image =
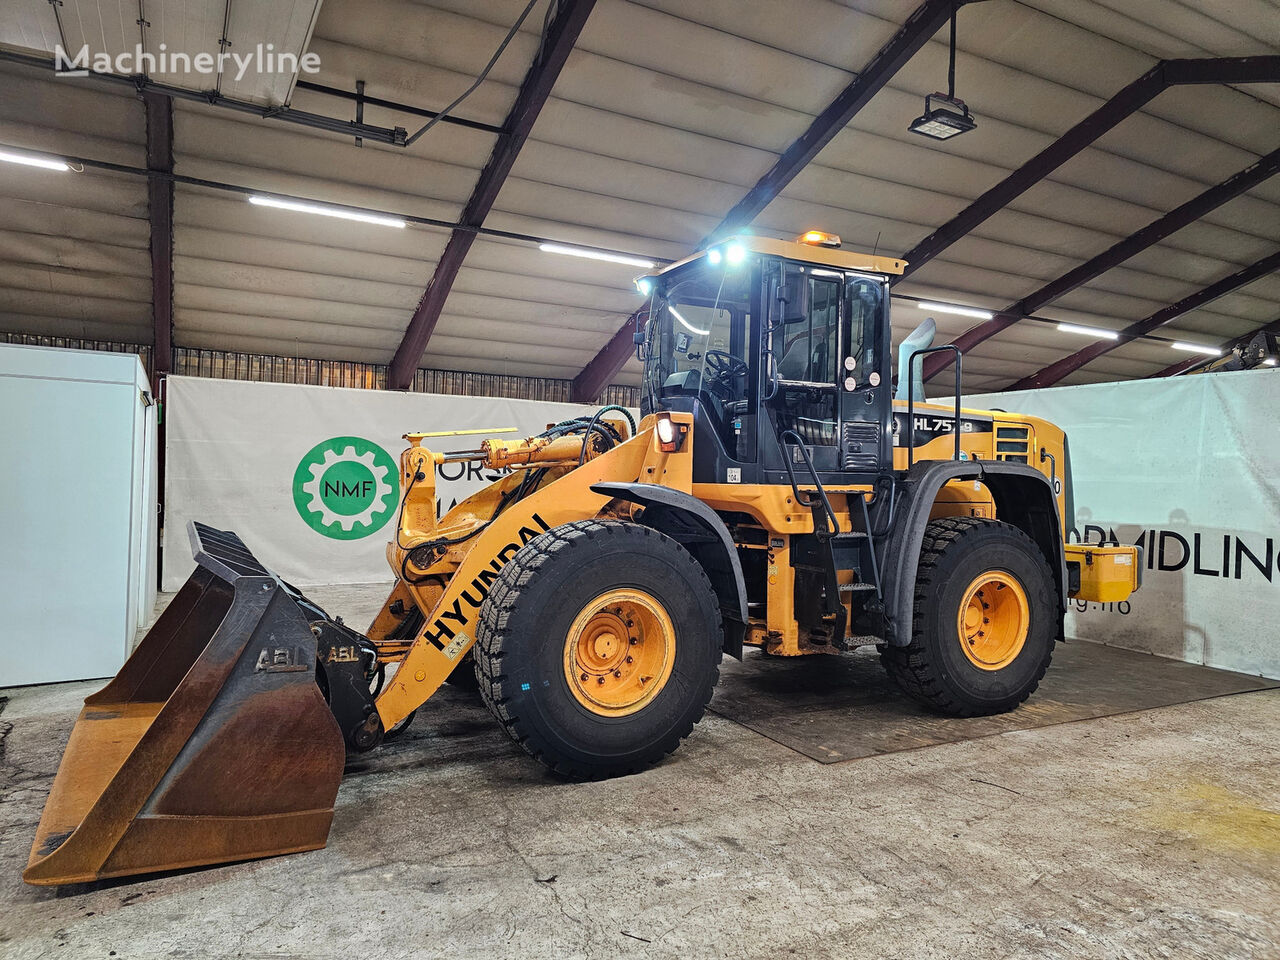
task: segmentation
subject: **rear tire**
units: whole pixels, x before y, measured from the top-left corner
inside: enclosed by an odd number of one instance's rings
[[[718,600],[702,568],[680,544],[656,530],[633,523],[587,519],[559,526],[529,542],[505,565],[481,609],[474,652],[481,693],[492,714],[523,749],[558,774],[573,779],[599,779],[641,771],[674,750],[702,716],[716,684],[723,639]]]
[[[906,647],[886,646],[881,649],[882,664],[901,689],[914,700],[951,716],[978,716],[1010,711],[1029,698],[1049,667],[1059,624],[1059,601],[1053,575],[1040,548],[1022,530],[1006,523],[971,516],[936,519],[928,524],[923,540],[915,589],[912,640]]]

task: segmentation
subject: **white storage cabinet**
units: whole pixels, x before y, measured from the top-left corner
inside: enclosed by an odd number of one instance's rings
[[[157,412],[142,363],[136,355],[0,344],[0,687],[114,676],[126,658],[138,627],[148,620],[156,596],[157,455]]]

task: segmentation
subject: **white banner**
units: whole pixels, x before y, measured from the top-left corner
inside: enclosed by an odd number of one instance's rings
[[[1081,539],[1141,543],[1145,551],[1145,584],[1130,602],[1106,608],[1091,604],[1068,615],[1068,635],[1243,672],[1280,676],[1280,433],[1280,371],[1262,370],[966,397],[969,407],[995,407],[1047,418],[1068,432],[1076,516],[1068,519]],[[592,409],[575,405],[172,377],[168,381],[164,590],[177,590],[192,568],[185,523],[191,518],[237,532],[264,563],[298,585],[387,581],[392,578],[384,554],[398,504],[397,464],[404,432],[515,426],[522,437]],[[444,510],[494,478],[472,465],[446,465],[438,488]],[[480,438],[445,438],[445,449],[473,448]]]
[[[1078,386],[966,397],[967,407],[1005,409],[1047,419],[1067,431],[1074,496],[1073,539],[1141,544],[1145,552],[1144,586],[1127,604],[1075,604],[1067,621],[1067,635],[1242,672],[1280,678],[1280,472],[1280,371],[1268,369]]]
[[[399,505],[398,460],[406,433],[516,426],[518,433],[498,435],[514,439],[539,433],[551,423],[594,412],[595,407],[521,400],[374,391],[172,376],[168,380],[166,408],[165,519],[162,590],[178,590],[193,568],[186,523],[192,519],[237,532],[262,563],[298,586],[389,581],[393,577],[385,557],[385,545],[393,534]],[[444,511],[501,475],[466,463],[441,466],[437,494]],[[430,447],[447,450],[477,448],[483,435],[429,440]]]

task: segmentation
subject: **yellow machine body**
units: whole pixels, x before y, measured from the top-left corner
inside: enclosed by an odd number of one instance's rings
[[[890,394],[888,316],[882,312],[877,369],[861,382],[880,389],[859,400],[852,377],[819,384],[773,378],[803,393],[823,389],[880,419],[840,421],[873,433],[841,438],[842,452],[875,447],[871,469],[842,461],[822,479],[795,429],[775,430],[787,482],[758,462],[760,482],[743,482],[740,468],[725,469],[721,434],[709,434],[697,400],[666,393],[638,425],[611,407],[524,439],[498,438],[509,430],[409,434],[398,464],[402,508],[385,554],[397,582],[367,632],[356,633],[261,565],[237,535],[193,523],[190,530],[198,569],[111,684],[85,702],[44,811],[24,877],[30,883],[57,884],[312,849],[325,845],[345,752],[368,750],[409,719],[468,660],[480,628],[508,643],[481,621],[526,585],[507,582],[529,555],[573,550],[596,534],[629,544],[626,555],[607,554],[616,568],[647,555],[679,604],[669,603],[627,571],[599,570],[609,585],[577,602],[555,637],[529,635],[561,612],[555,595],[523,623],[509,654],[550,642],[553,658],[538,662],[545,685],[564,680],[566,712],[607,733],[642,728],[659,686],[679,697],[697,672],[700,700],[682,702],[680,723],[636,748],[639,759],[608,767],[609,749],[576,764],[574,776],[608,776],[640,769],[676,747],[710,699],[720,653],[754,645],[775,656],[830,654],[865,643],[906,649],[924,540],[941,557],[940,537],[992,536],[985,558],[1023,550],[1021,561],[986,560],[936,587],[957,592],[943,622],[954,663],[983,679],[1015,662],[1032,631],[1039,651],[1059,637],[1066,598],[1116,603],[1138,588],[1142,563],[1137,548],[1065,544],[1068,500],[1064,433],[1043,419],[936,403],[902,404]],[[659,277],[757,258],[755,277],[770,269],[779,305],[813,277],[835,276],[888,304],[888,275],[902,273],[903,261],[757,237],[734,240],[666,268]],[[721,388],[750,375],[745,349],[691,324],[673,308],[686,360],[697,348],[716,356]],[[444,464],[465,462],[506,474],[438,517],[436,471]],[[484,433],[478,447],[444,452],[423,446],[467,433]],[[798,321],[784,316],[752,342],[769,357],[774,333]],[[844,537],[863,559],[837,563],[834,542]],[[519,743],[518,737],[496,694],[485,700]],[[700,646],[700,661],[681,673],[674,660]],[[1019,562],[1032,565],[1032,592],[1013,573]],[[1047,651],[1024,688],[1028,695],[1049,663]],[[489,672],[492,693],[513,661]],[[843,371],[864,370],[847,346]],[[911,503],[895,515],[895,490]],[[838,314],[848,325],[852,300]]]
[[[475,641],[475,619],[499,570],[525,543],[554,526],[594,516],[630,518],[637,507],[591,491],[602,481],[631,481],[666,486],[687,493],[716,510],[748,514],[758,526],[759,535],[735,543],[739,549],[766,552],[768,592],[763,615],[749,620],[745,642],[784,656],[835,652],[830,644],[816,644],[801,633],[794,610],[795,574],[789,551],[792,536],[814,533],[811,509],[796,502],[790,488],[775,484],[717,484],[692,482],[693,446],[692,415],[676,412],[668,416],[689,430],[679,451],[663,452],[654,436],[655,417],[645,418],[634,438],[578,467],[582,439],[493,441],[473,455],[488,468],[515,467],[512,473],[457,505],[435,524],[434,466],[444,460],[412,441],[401,457],[401,481],[405,504],[397,537],[388,547],[388,559],[399,581],[368,635],[388,661],[400,666],[376,703],[388,730],[423,704],[455,669]],[[1048,477],[1055,490],[1060,518],[1065,512],[1065,492],[1056,466],[1063,462],[1064,432],[1045,420],[1013,414],[964,409],[961,423],[990,422],[991,430],[961,432],[961,451],[969,459],[1009,461],[1032,465]],[[1136,547],[1067,546],[1069,562],[1080,562],[1089,572],[1072,598],[1118,600],[1137,589],[1103,571],[1139,570]],[[484,531],[421,565],[413,559],[416,546],[445,537],[455,539],[486,523],[503,494],[519,484],[522,470],[534,465],[554,468],[536,491],[508,507]],[[999,519],[991,493],[980,481],[952,481],[941,488],[930,517],[969,516]],[[386,640],[399,618],[390,613],[390,605],[409,596],[423,613],[426,626],[412,644]],[[915,448],[915,460],[950,459],[954,448],[953,437],[938,437]],[[849,495],[871,490],[866,486],[824,486],[837,512],[850,510]],[[949,413],[951,408],[936,404],[916,404],[917,417]],[[900,438],[894,465],[906,468],[906,439]]]
[[[1064,547],[1068,567],[1078,579],[1078,585],[1068,594],[1075,600],[1102,603],[1114,603],[1126,600],[1141,586],[1142,572],[1141,558],[1134,547],[1122,545],[1102,546],[1090,544],[1068,544]]]

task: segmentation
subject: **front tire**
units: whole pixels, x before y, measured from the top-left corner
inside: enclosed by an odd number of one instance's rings
[[[469,692],[476,692],[479,688],[479,684],[473,654],[469,651],[460,661],[447,678],[445,682],[461,690]]]
[[[527,543],[504,567],[481,609],[474,650],[481,693],[492,714],[523,749],[557,773],[571,779],[598,779],[641,771],[674,750],[702,716],[716,684],[723,639],[717,598],[702,568],[680,544],[656,530],[633,523],[587,519],[559,526]]]
[[[904,647],[887,646],[881,649],[882,664],[903,691],[918,702],[951,716],[976,716],[1007,712],[1025,701],[1036,688],[1049,666],[1059,624],[1059,601],[1054,577],[1042,552],[1023,530],[1006,523],[969,516],[931,520],[925,531],[917,575],[911,643]]]

